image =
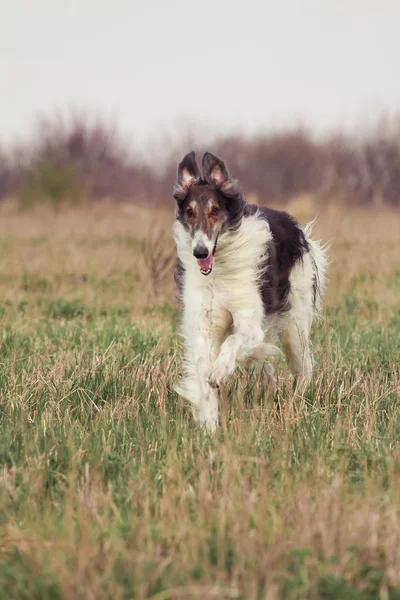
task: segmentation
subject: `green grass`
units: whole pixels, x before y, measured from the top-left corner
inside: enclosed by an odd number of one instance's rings
[[[221,427],[214,437],[195,428],[188,411],[172,389],[178,378],[181,358],[177,326],[177,309],[171,288],[166,282],[161,297],[143,301],[145,273],[129,270],[130,261],[140,263],[141,244],[125,243],[122,234],[94,235],[83,244],[81,238],[56,240],[50,233],[2,243],[0,361],[0,598],[54,599],[63,598],[143,598],[338,599],[400,599],[400,414],[399,409],[400,303],[386,304],[385,295],[397,279],[379,280],[381,294],[365,295],[368,275],[344,286],[344,294],[330,295],[324,321],[314,328],[315,378],[303,397],[292,397],[292,382],[282,361],[277,364],[278,392],[275,398],[250,375],[239,373],[221,392]],[[106,271],[96,261],[96,251],[111,247],[122,264]],[[74,272],[64,261],[72,243],[82,262]],[[22,252],[23,264],[13,269]],[[47,260],[35,264],[44,251]]]

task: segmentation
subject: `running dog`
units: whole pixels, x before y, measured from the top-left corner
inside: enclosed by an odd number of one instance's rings
[[[255,365],[269,383],[274,386],[274,372],[268,358],[281,353],[274,343],[279,339],[290,370],[301,384],[311,380],[313,363],[309,338],[313,319],[320,314],[325,283],[327,263],[326,248],[310,238],[311,225],[302,228],[296,220],[285,212],[247,203],[236,180],[232,179],[223,161],[207,151],[203,157],[201,173],[195,159],[195,153],[191,152],[180,162],[173,194],[177,204],[174,234],[178,257],[175,278],[183,308],[182,331],[185,346],[184,373],[177,390],[178,394],[190,402],[195,420],[212,432],[218,425],[218,387],[224,384],[234,371],[237,364]]]

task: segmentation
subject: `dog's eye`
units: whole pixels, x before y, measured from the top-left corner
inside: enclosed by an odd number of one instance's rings
[[[211,210],[211,211],[213,215],[217,215],[218,214],[220,209],[216,206],[213,206]]]
[[[192,217],[193,215],[193,210],[192,208],[188,208],[186,212],[188,217]]]

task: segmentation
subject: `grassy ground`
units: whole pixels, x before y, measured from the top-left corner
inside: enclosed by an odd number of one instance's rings
[[[400,291],[400,214],[378,212],[323,216],[316,228],[317,237],[334,238],[324,321],[314,329],[316,364],[314,381],[302,398],[292,399],[290,378],[283,363],[278,363],[278,392],[275,398],[252,378],[239,374],[221,393],[221,428],[215,438],[198,432],[172,390],[180,369],[178,318],[171,273],[170,214],[156,224],[156,234],[150,235],[151,222],[146,212],[104,208],[85,212],[77,210],[57,214],[0,215],[0,598],[52,599],[151,598],[160,600],[188,598],[295,599],[400,599],[400,413],[399,409]]]

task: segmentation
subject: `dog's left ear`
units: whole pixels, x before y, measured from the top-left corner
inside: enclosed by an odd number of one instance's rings
[[[208,184],[214,184],[218,186],[223,185],[229,179],[229,175],[226,167],[223,161],[216,156],[208,152],[203,155],[202,164],[203,175]]]

